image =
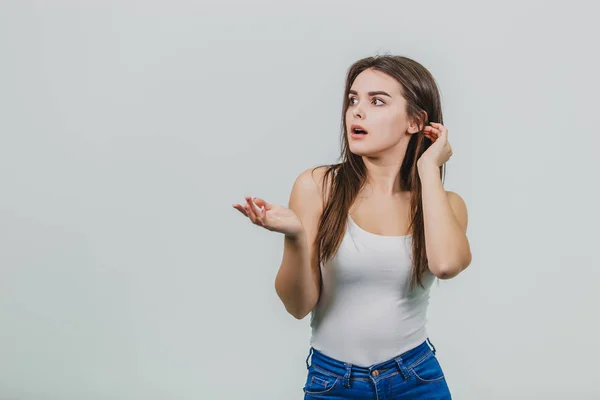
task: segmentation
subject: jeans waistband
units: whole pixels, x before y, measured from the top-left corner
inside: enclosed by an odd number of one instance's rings
[[[431,351],[434,355],[436,351],[428,337],[426,340],[416,347],[386,361],[367,367],[359,366],[346,362],[335,359],[326,355],[320,351],[311,347],[306,362],[308,369],[309,367],[308,359],[312,356],[311,363],[333,375],[344,380],[346,384],[351,378],[358,378],[363,379],[369,376],[375,376],[390,369],[399,370],[403,376],[408,376],[408,369]]]

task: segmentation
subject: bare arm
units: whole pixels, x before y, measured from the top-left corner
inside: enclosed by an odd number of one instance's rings
[[[314,243],[322,210],[322,198],[320,184],[323,172],[320,167],[313,174],[312,169],[302,172],[295,181],[290,196],[289,207],[300,219],[304,228],[303,233],[293,237],[284,234],[284,252],[281,264],[275,280],[275,289],[287,311],[297,319],[303,319],[315,306],[319,298],[321,274],[317,261],[316,249]]]
[[[469,242],[466,235],[468,220],[466,205],[460,196],[453,192],[446,192],[443,187],[437,166],[422,163],[419,167],[419,173],[422,183],[422,195],[426,248],[430,271],[440,279],[448,279],[457,275],[471,263],[471,255]]]

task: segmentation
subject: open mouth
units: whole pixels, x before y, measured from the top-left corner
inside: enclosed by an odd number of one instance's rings
[[[350,130],[353,136],[363,135],[367,135],[368,133],[364,128],[358,125],[352,125]]]

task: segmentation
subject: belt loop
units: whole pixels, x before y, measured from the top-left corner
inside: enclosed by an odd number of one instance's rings
[[[309,351],[309,354],[306,359],[306,364],[308,370],[310,366],[309,365],[308,360],[311,356],[313,354],[313,350],[312,345]],[[312,360],[311,358],[311,362],[312,364]]]
[[[344,376],[344,387],[349,388],[350,386],[350,379],[352,364],[350,363],[345,363],[346,367],[346,372]]]
[[[397,365],[404,380],[407,380],[409,375],[408,376],[408,372],[402,361],[401,357],[399,357],[395,359],[395,361]]]
[[[433,354],[435,355],[436,354],[436,350],[434,346],[430,340],[431,339],[427,338],[427,342],[431,345]]]

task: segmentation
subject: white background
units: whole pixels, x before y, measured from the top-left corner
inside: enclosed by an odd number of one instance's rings
[[[597,399],[599,317],[598,195],[599,100],[598,11],[591,1],[460,2],[274,1],[1,1],[0,7],[0,396],[1,400],[302,399],[310,332],[308,317],[300,321],[287,314],[272,286],[283,252],[283,235],[258,228],[231,206],[250,194],[286,206],[294,179],[306,168],[338,161],[342,98],[346,69],[358,58],[385,53],[409,56],[432,71],[441,89],[445,120],[454,154],[448,165],[445,187],[463,196],[469,211],[469,233],[473,264],[456,278],[433,285],[429,313],[429,333],[455,399]]]

